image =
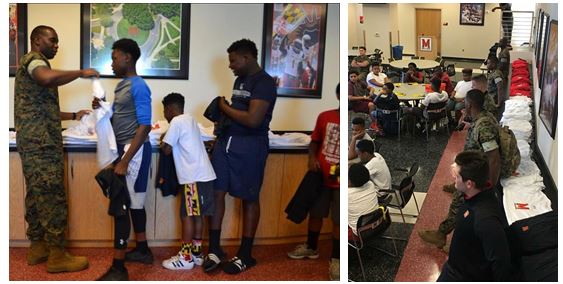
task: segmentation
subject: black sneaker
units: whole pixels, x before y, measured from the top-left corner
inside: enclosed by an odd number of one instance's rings
[[[104,275],[97,279],[97,281],[128,281],[128,272],[126,268],[124,268],[124,272],[118,269],[111,266],[107,272]]]
[[[204,272],[208,273],[213,271],[218,268],[222,261],[223,255],[220,256],[214,253],[208,253],[205,257],[202,266]]]
[[[133,249],[125,254],[125,261],[132,262],[138,262],[146,264],[152,264],[154,259],[151,250],[149,249],[144,253],[137,249]]]
[[[243,261],[243,260],[237,257],[234,257],[228,262],[223,265],[223,271],[228,274],[238,274],[256,265],[257,261],[253,258],[250,258]]]

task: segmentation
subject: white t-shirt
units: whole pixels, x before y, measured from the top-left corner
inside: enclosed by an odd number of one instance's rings
[[[373,138],[366,133],[365,133],[363,137],[360,139],[356,140],[356,145],[354,146],[357,146],[358,142],[362,140],[368,140],[373,141]],[[356,158],[350,159],[348,163],[348,165],[353,165],[351,164],[359,163],[361,162],[359,157],[357,155]],[[350,149],[349,150],[350,152]]]
[[[304,56],[303,52],[298,53],[291,47],[287,50],[287,54],[285,58],[285,73],[286,73],[294,77],[298,77],[298,71],[299,63],[303,62]]]
[[[216,176],[208,156],[201,138],[201,134],[197,123],[190,114],[183,114],[173,118],[167,131],[163,141],[172,147],[172,152],[177,174],[178,180],[180,184],[186,184],[209,181],[216,179]]]
[[[382,196],[386,194],[378,191],[382,189],[391,189],[391,183],[392,181],[389,169],[383,157],[378,153],[374,153],[374,157],[369,161],[365,165],[369,172],[371,181],[374,183],[375,187],[378,192],[378,196]]]
[[[441,93],[433,92],[427,94],[424,98],[421,103],[426,106],[427,106],[430,104],[442,102],[447,101],[449,97],[447,93],[448,92],[442,91]]]
[[[371,181],[367,181],[363,186],[359,187],[350,187],[348,190],[348,225],[356,235],[357,229],[357,224],[358,220],[361,216],[375,211],[378,207],[377,191],[375,187]]]
[[[454,89],[455,93],[455,98],[460,100],[465,98],[468,91],[472,89],[472,86],[471,81],[459,81],[456,85]]]
[[[375,87],[380,87],[371,83],[370,80],[374,79],[377,83],[382,84],[386,83],[385,82],[385,78],[387,78],[386,74],[385,74],[381,72],[380,71],[378,75],[376,75],[372,72],[371,72],[367,75],[366,79],[368,86]]]

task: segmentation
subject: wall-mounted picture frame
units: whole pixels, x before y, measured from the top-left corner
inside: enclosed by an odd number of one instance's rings
[[[540,49],[538,50],[539,54],[537,70],[538,74],[538,81],[542,87],[541,83],[543,78],[543,69],[544,71],[543,65],[545,62],[545,55],[547,48],[546,49],[547,44],[546,44],[548,37],[548,26],[550,19],[550,15],[544,12],[543,21],[543,32],[540,39],[541,41],[540,45]]]
[[[485,11],[485,3],[460,3],[460,14],[459,21],[460,25],[473,25],[482,26],[484,25]]]
[[[27,51],[27,4],[23,4],[9,3],[9,76],[11,77],[15,76],[19,63],[20,57],[24,55]]]
[[[546,52],[543,65],[543,77],[541,83],[542,87],[539,110],[539,116],[550,135],[554,140],[556,132],[557,117],[558,109],[557,105],[558,97],[558,49],[558,20],[551,20],[547,32],[548,36],[545,44],[546,46]]]
[[[141,56],[137,62],[137,74],[145,78],[172,79],[188,79],[189,63],[190,21],[190,4],[176,3],[95,3],[91,4],[81,4],[81,68],[94,68],[99,71],[101,77],[114,77],[111,67],[111,61],[112,44],[120,38],[131,38],[139,44],[141,51]]]
[[[278,78],[279,82],[277,94],[282,97],[309,98],[321,99],[322,95],[322,84],[324,61],[324,55],[326,35],[326,24],[327,4],[298,4],[277,3],[273,4],[265,4],[262,52],[262,65],[265,71],[272,76]]]
[[[534,47],[536,63],[536,68],[539,68],[539,61],[541,48],[542,38],[544,28],[543,21],[544,16],[544,12],[540,9],[536,20],[536,25],[535,42]],[[539,71],[538,74],[539,76]]]

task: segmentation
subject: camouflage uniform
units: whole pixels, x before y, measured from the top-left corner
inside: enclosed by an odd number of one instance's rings
[[[367,75],[370,71],[369,69],[370,67],[369,63],[368,66],[364,67],[355,67],[355,68],[358,73],[358,81],[362,81],[366,79]],[[361,55],[358,56],[354,57],[353,61],[354,60],[358,63],[366,61],[370,62],[369,60],[369,56],[365,55],[361,56]]]
[[[498,85],[496,85],[500,82],[505,81],[503,73],[498,68],[491,72],[487,75],[488,83],[488,89],[487,91],[489,96],[493,99],[493,103],[499,102]],[[498,110],[495,106],[495,111],[491,111],[493,110],[488,106],[487,110],[492,113],[495,117],[498,117]],[[506,96],[506,94],[505,94],[501,94],[499,95]]]
[[[493,97],[487,92],[484,93],[484,98],[483,109],[487,111],[491,114],[496,117],[498,113],[498,109],[497,108]]]
[[[493,115],[487,111],[483,110],[473,121],[468,131],[464,147],[464,151],[471,150],[477,150],[485,152],[485,153],[499,148],[498,142],[499,138],[498,123]],[[445,220],[440,224],[439,231],[447,235],[455,228],[455,220],[458,208],[463,204],[463,193],[456,190],[453,194],[452,198],[452,202],[449,208],[448,214]]]
[[[17,149],[20,155],[26,184],[26,194],[25,201],[26,211],[25,218],[28,224],[27,235],[31,241],[45,240],[49,245],[60,246],[64,245],[64,233],[67,226],[67,203],[64,185],[64,169],[60,111],[57,87],[42,87],[28,74],[27,67],[32,60],[43,60],[50,69],[48,59],[40,53],[32,51],[22,57],[20,61],[21,65],[17,71],[15,79],[15,88],[14,109]]]
[[[508,77],[509,68],[510,64],[510,54],[509,49],[505,47],[499,54],[499,68],[503,75],[504,80],[506,81]]]

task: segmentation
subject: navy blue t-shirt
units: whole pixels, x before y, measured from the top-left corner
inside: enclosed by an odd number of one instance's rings
[[[238,110],[247,111],[251,100],[256,99],[264,100],[269,102],[268,109],[262,122],[257,128],[251,128],[243,125],[233,120],[231,125],[227,131],[227,135],[259,136],[262,135],[267,136],[277,95],[275,80],[267,73],[263,70],[261,70],[255,74],[246,76],[239,76],[235,81],[233,89],[231,108],[232,107]]]

